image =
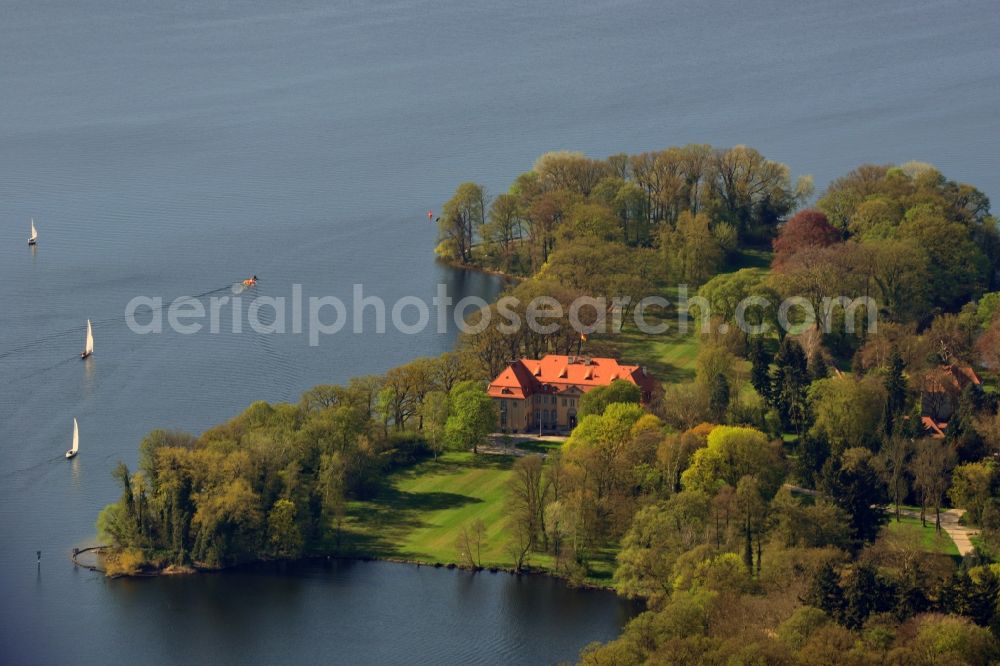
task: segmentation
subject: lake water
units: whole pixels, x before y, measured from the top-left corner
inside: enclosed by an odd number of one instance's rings
[[[333,335],[312,348],[304,335],[133,335],[120,321],[126,303],[137,294],[166,299],[220,290],[252,272],[262,277],[257,293],[286,297],[297,282],[307,296],[332,294],[349,302],[353,283],[391,303],[407,294],[429,299],[442,282],[454,297],[497,294],[496,279],[442,268],[431,259],[436,231],[426,219],[463,179],[477,180],[496,194],[546,149],[578,149],[597,156],[693,142],[752,145],[822,185],[860,163],[924,160],[996,197],[1000,192],[997,162],[1000,15],[993,2],[512,2],[203,2],[1,0],[0,13],[0,658],[11,663],[326,661],[334,662],[545,663],[572,658],[585,643],[615,636],[629,609],[611,595],[569,590],[554,582],[371,563],[151,581],[110,581],[68,565],[68,550],[91,537],[97,512],[117,496],[109,472],[119,458],[134,466],[139,438],[155,426],[201,431],[258,399],[291,400],[314,383],[341,381],[451,348],[453,333]],[[86,364],[77,359],[85,318],[95,319],[96,353]],[[74,462],[63,461],[74,415],[80,420],[82,452]],[[36,252],[25,247],[30,215],[42,234]]]

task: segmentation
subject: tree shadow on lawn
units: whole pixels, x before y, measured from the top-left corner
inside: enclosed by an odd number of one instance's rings
[[[483,503],[482,499],[454,493],[434,491],[428,492],[413,492],[403,491],[388,483],[371,500],[353,505],[349,512],[349,522],[342,536],[342,550],[353,555],[381,557],[402,556],[412,559],[428,559],[428,555],[400,550],[407,536],[414,530],[431,525],[425,519],[426,513],[459,508],[470,504]]]
[[[456,493],[436,491],[426,492],[416,492],[402,491],[395,487],[386,487],[379,493],[376,501],[403,513],[436,511],[459,508],[472,503],[482,503],[482,499]]]
[[[414,466],[404,469],[394,471],[382,481],[388,485],[399,481],[436,475],[453,474],[475,469],[508,469],[513,463],[516,457],[512,456],[480,453],[476,456],[469,451],[467,456],[463,454],[459,457],[448,455],[443,456],[437,459],[427,459]]]
[[[686,383],[694,379],[693,359],[697,356],[697,339],[674,332],[652,335],[636,331],[620,333],[618,352],[624,362],[644,366],[658,380],[666,384]],[[679,354],[687,368],[663,357],[671,352]]]

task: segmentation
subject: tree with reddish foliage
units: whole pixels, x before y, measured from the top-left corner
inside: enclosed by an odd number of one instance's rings
[[[841,239],[841,233],[830,224],[825,214],[819,211],[811,209],[799,212],[783,225],[778,236],[773,242],[774,256],[772,264],[773,268],[779,268],[784,264],[796,253],[808,247],[824,247],[832,245]]]
[[[977,341],[976,346],[976,350],[979,355],[979,361],[986,367],[993,371],[1000,369],[1000,311],[994,316],[990,325]]]

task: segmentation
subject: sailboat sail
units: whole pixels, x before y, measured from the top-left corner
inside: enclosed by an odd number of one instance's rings
[[[31,222],[31,232],[30,236],[29,241],[33,242],[37,240],[38,234],[36,229],[32,217]]]
[[[92,327],[91,322],[88,318],[87,323],[87,329],[85,342],[84,355],[86,356],[92,354],[94,349],[94,344],[92,332]]]
[[[76,418],[74,417],[73,439],[71,451],[74,455],[78,452],[79,446],[79,437],[78,424]]]

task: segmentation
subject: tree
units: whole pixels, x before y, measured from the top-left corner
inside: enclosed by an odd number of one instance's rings
[[[294,501],[286,499],[279,499],[275,503],[268,515],[268,541],[272,557],[279,559],[293,559],[301,556],[303,547],[303,537],[295,519],[297,511]]]
[[[855,567],[844,589],[844,606],[839,620],[848,628],[854,630],[860,629],[872,614],[891,611],[897,597],[895,587],[878,573],[874,566],[866,563]]]
[[[484,523],[481,519],[477,518],[470,527],[463,527],[457,539],[456,546],[459,552],[459,556],[463,564],[470,568],[478,569],[482,569],[482,548],[486,532],[486,527]]]
[[[533,269],[537,271],[547,262],[555,244],[555,235],[556,231],[569,211],[579,202],[579,196],[565,190],[549,190],[541,193],[533,199],[528,210],[528,219],[532,249]]]
[[[540,538],[546,547],[545,516],[544,512],[547,495],[547,490],[543,473],[543,459],[538,453],[518,458],[514,464],[511,478],[508,485],[508,508],[510,520],[518,525],[517,531],[527,538],[529,550],[535,548]]]
[[[707,445],[706,435],[690,430],[677,434],[668,434],[659,444],[657,450],[657,464],[663,477],[664,485],[669,495],[681,491],[681,475],[688,467],[692,456],[695,451]]]
[[[694,286],[700,285],[717,273],[724,256],[724,250],[710,227],[710,220],[707,214],[701,213],[694,215],[687,210],[680,214],[675,227],[665,226],[661,236],[660,246],[670,279]]]
[[[997,473],[996,464],[992,461],[981,461],[956,466],[953,471],[951,486],[947,493],[954,506],[965,508],[969,521],[974,525],[982,525],[984,514],[989,504],[993,501],[994,489],[1000,481]]]
[[[948,220],[941,212],[928,205],[920,205],[910,209],[896,233],[896,237],[911,239],[921,248],[932,248],[934,260],[928,264],[928,278],[926,282],[930,289],[931,304],[947,309],[956,309],[985,286],[988,263],[986,258],[970,237],[968,228],[961,223]]]
[[[782,340],[774,360],[775,367],[773,371],[770,391],[771,401],[778,411],[784,428],[794,430],[801,435],[805,429],[810,417],[808,391],[810,381],[806,356],[800,345],[788,336]]]
[[[814,382],[828,377],[829,371],[822,349],[817,347],[812,353],[809,358],[808,371],[810,379]]]
[[[936,614],[930,614],[920,617],[916,635],[900,652],[899,657],[905,663],[959,663],[980,666],[995,663],[1000,654],[997,641],[987,628],[977,626],[967,618]]]
[[[807,194],[805,181],[801,182],[798,191],[791,186],[788,166],[765,159],[757,150],[743,146],[737,146],[730,149],[715,151],[711,158],[712,176],[710,186],[714,201],[716,215],[735,225],[743,238],[757,234],[765,236],[769,235],[782,217],[792,209],[801,194]]]
[[[333,526],[335,534],[335,542],[336,548],[339,552],[343,521],[346,515],[347,503],[346,493],[347,487],[345,476],[346,472],[346,464],[344,460],[344,455],[340,452],[321,455],[318,482],[318,489],[321,500],[321,521],[324,526]]]
[[[196,496],[197,509],[192,519],[191,525],[194,537],[193,560],[215,566],[226,566],[253,558],[262,536],[262,515],[259,496],[245,479],[237,478],[223,484],[209,496]]]
[[[498,417],[496,407],[493,401],[481,388],[467,386],[460,382],[453,390],[450,397],[451,410],[445,426],[445,436],[450,445],[458,449],[472,449],[474,453],[478,453],[478,447],[485,439],[487,435],[495,429]]]
[[[585,235],[571,243],[559,245],[539,274],[539,278],[559,284],[577,294],[584,294],[594,297],[604,297],[607,301],[609,315],[615,298],[629,299],[621,306],[621,318],[627,317],[631,308],[647,295],[649,286],[656,278],[657,271],[654,250],[639,248],[631,249],[619,243],[606,243]]]
[[[772,263],[772,268],[779,269],[797,252],[806,247],[825,247],[838,242],[841,238],[841,233],[829,223],[825,214],[816,210],[804,210],[797,213],[781,226],[779,234],[773,243],[774,255]]]
[[[989,367],[995,368],[1000,367],[1000,316],[995,316],[985,332],[979,337],[975,347],[981,363]]]
[[[750,377],[750,381],[756,391],[766,402],[770,402],[771,392],[771,381],[770,368],[771,358],[760,335],[752,337],[750,344],[750,360],[752,365]]]
[[[642,485],[635,467],[650,471],[655,459],[657,443],[662,435],[662,425],[656,417],[648,414],[638,405],[627,403],[613,403],[607,407],[601,416],[591,415],[585,417],[574,430],[563,448],[563,459],[574,480],[573,487],[586,497],[592,511],[591,535],[596,537],[619,536],[627,526],[637,500],[637,486]]]
[[[985,413],[980,415],[976,420],[974,424],[977,432],[983,440],[985,448],[989,452],[994,454],[1000,451],[1000,406],[999,404],[993,414]]]
[[[762,497],[771,498],[778,489],[784,476],[784,467],[779,445],[769,442],[765,434],[752,428],[732,426],[718,426],[709,433],[706,447],[694,452],[691,464],[682,476],[682,484],[685,489],[696,489],[713,493],[724,484],[735,488],[743,477],[750,476],[759,481]]]
[[[766,496],[758,478],[748,475],[740,479],[736,488],[735,498],[741,514],[742,530],[744,538],[743,561],[748,574],[752,574],[754,570],[754,540],[757,544],[756,572],[759,576],[761,568],[763,535],[768,525],[769,499],[774,495]]]
[[[827,500],[844,510],[850,517],[850,530],[856,549],[868,542],[874,541],[886,519],[883,507],[888,499],[885,485],[871,463],[871,452],[865,449],[849,449],[840,456],[833,456],[827,460],[820,476],[819,490]]]
[[[911,468],[916,488],[920,494],[921,502],[921,521],[925,524],[925,512],[928,505],[935,508],[935,530],[940,533],[940,507],[948,488],[951,469],[954,464],[954,453],[947,443],[938,440],[926,439],[917,442],[916,451]]]
[[[905,364],[898,349],[893,349],[889,362],[889,366],[884,381],[884,386],[886,398],[885,409],[885,425],[884,430],[887,435],[892,435],[896,430],[902,419],[903,414],[906,408],[907,396],[907,382],[904,374]]]
[[[844,548],[850,545],[850,537],[847,516],[842,509],[824,500],[814,501],[801,501],[785,487],[776,495],[771,511],[776,515],[775,532],[786,547],[819,548],[829,547]]]
[[[446,429],[450,406],[448,395],[443,391],[432,391],[426,394],[419,410],[420,415],[423,426],[423,433],[428,445],[436,459],[444,447],[447,440]]]
[[[809,390],[810,405],[814,420],[811,433],[826,438],[835,454],[849,448],[875,445],[881,432],[885,411],[885,392],[882,382],[874,377],[866,377],[859,380],[849,376],[828,378],[814,382]]]
[[[766,274],[755,268],[745,268],[734,272],[717,274],[698,288],[698,296],[704,298],[709,303],[710,313],[703,313],[702,317],[708,314],[726,321],[736,321],[737,308],[751,296],[759,296],[769,300],[773,308],[775,301],[773,292],[768,292],[765,286]],[[744,313],[748,325],[758,325],[773,318],[774,313],[769,311],[761,312],[759,308],[747,308]]]
[[[880,297],[880,306],[890,320],[899,322],[911,320],[921,315],[926,309],[929,296],[930,286],[926,278],[929,260],[928,254],[914,239],[898,239],[889,238],[876,241],[867,241],[862,244],[868,255],[872,272],[872,278]]]
[[[907,493],[907,472],[909,468],[909,460],[912,449],[911,441],[907,437],[899,435],[892,435],[884,442],[880,454],[884,478],[888,488],[890,496],[894,504],[896,521],[900,521],[900,506]]]
[[[471,252],[476,234],[486,221],[487,196],[483,187],[471,182],[459,184],[454,195],[444,204],[442,214],[439,219],[439,225],[442,241],[437,250],[438,254],[446,258],[466,263],[471,260]]]
[[[829,443],[824,436],[808,432],[797,444],[797,458],[795,462],[795,471],[800,481],[808,486],[815,486],[818,482],[819,475],[831,453]]]
[[[992,322],[1000,315],[1000,291],[995,291],[983,295],[979,300],[976,306],[976,317],[984,329],[989,327]]]
[[[711,390],[716,383],[719,375],[723,375],[730,387],[738,383],[737,370],[739,366],[739,359],[724,346],[706,343],[702,345],[698,352],[695,365],[695,381]]]
[[[806,596],[806,603],[823,611],[829,616],[835,619],[841,617],[845,604],[844,594],[840,584],[840,575],[831,561],[828,561],[816,572]]]
[[[482,226],[482,234],[485,241],[495,247],[500,259],[500,267],[506,271],[510,271],[513,264],[517,241],[521,240],[523,233],[523,215],[520,203],[516,196],[509,194],[500,194],[492,202],[489,208],[488,221]]]
[[[723,422],[730,402],[730,388],[726,375],[720,372],[716,374],[711,383],[709,389],[709,408],[711,412],[713,420],[717,423]]]
[[[578,415],[580,419],[588,415],[601,415],[611,403],[639,403],[641,399],[641,390],[639,386],[626,380],[616,379],[608,385],[593,388],[581,397],[579,403]]]
[[[617,557],[618,565],[614,574],[616,589],[621,593],[630,597],[642,597],[650,599],[653,603],[667,597],[672,590],[672,570],[679,555],[704,542],[709,516],[709,497],[701,491],[686,491],[677,494],[667,502],[648,506],[637,512],[622,540],[622,545]]]
[[[581,203],[574,206],[565,220],[561,223],[556,232],[558,246],[564,246],[582,238],[589,238],[605,243],[611,243],[618,240],[620,231],[614,212],[607,206],[599,203]]]
[[[607,163],[586,157],[583,153],[570,151],[553,151],[542,154],[532,167],[544,189],[561,189],[570,191],[585,197],[589,195],[599,181],[610,173]]]

